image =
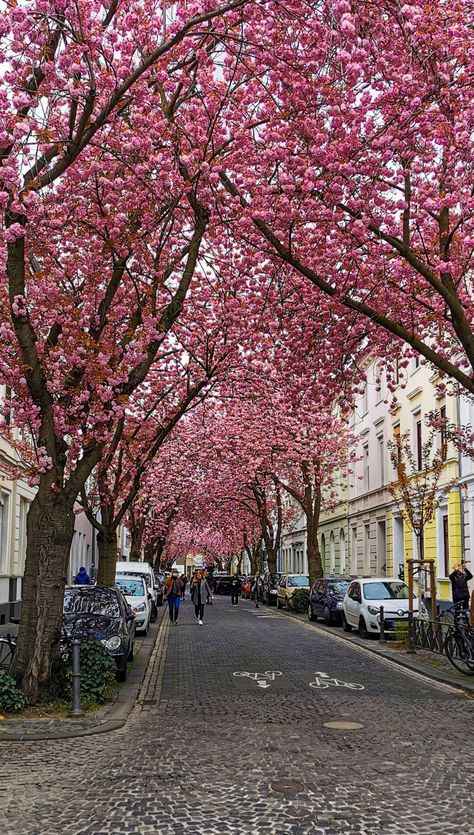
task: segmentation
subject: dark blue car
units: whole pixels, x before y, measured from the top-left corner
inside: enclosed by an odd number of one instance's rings
[[[323,618],[327,625],[340,624],[341,620],[342,602],[351,581],[347,579],[329,578],[322,578],[315,581],[310,591],[308,610],[308,618],[312,621],[317,621],[318,617]]]

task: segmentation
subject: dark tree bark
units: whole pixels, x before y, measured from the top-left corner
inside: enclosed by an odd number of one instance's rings
[[[282,486],[298,503],[305,514],[307,534],[307,549],[308,571],[311,584],[316,580],[324,576],[324,568],[322,563],[318,540],[318,534],[321,506],[321,492],[320,485],[310,476],[308,466],[303,462],[301,466],[304,489],[299,490],[284,482],[280,482]]]

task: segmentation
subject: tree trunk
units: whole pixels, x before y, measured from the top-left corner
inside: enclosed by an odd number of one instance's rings
[[[131,536],[130,561],[141,561],[142,555],[142,541],[143,529],[140,525],[136,528],[132,529]]]
[[[319,493],[313,502],[311,493],[305,503],[305,511],[307,527],[307,548],[308,572],[311,585],[315,580],[324,576],[324,568],[322,563],[318,540],[318,533],[320,510],[320,500]]]
[[[160,539],[157,543],[155,550],[154,565],[154,570],[159,572],[161,569],[161,564],[165,543],[164,539]]]
[[[74,533],[74,501],[66,498],[63,493],[57,494],[48,485],[37,493],[31,504],[27,519],[27,547],[22,592],[21,620],[12,672],[21,682],[22,688],[29,702],[34,705],[37,701],[39,685],[49,679],[52,662],[57,654],[62,624],[63,602],[71,546]]]
[[[99,561],[97,579],[97,585],[104,586],[113,586],[115,582],[117,555],[117,540],[115,527],[104,527],[99,532],[97,537],[99,557]]]

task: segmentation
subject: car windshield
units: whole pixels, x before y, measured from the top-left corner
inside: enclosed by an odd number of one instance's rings
[[[299,576],[295,577],[288,577],[288,584],[290,587],[294,587],[309,586],[309,578],[306,576]]]
[[[64,601],[64,613],[69,614],[77,614],[81,613],[100,614],[115,618],[120,616],[120,608],[116,597],[111,593],[101,589],[95,589],[93,593],[84,593],[72,591],[66,591]]]
[[[126,576],[135,577],[141,577],[145,580],[147,587],[151,587],[151,576],[147,573],[141,573],[136,571],[132,572],[128,572],[124,571],[125,572],[120,572],[122,573]]]
[[[131,578],[116,578],[115,585],[120,588],[123,594],[130,596],[145,596],[145,592],[142,579],[136,579],[129,577]]]
[[[363,591],[365,599],[370,600],[407,599],[409,598],[408,590],[408,586],[402,582],[382,582],[364,583],[363,586]]]
[[[335,582],[329,582],[327,588],[329,593],[334,594],[345,594],[347,590],[349,585],[349,581],[337,581]]]

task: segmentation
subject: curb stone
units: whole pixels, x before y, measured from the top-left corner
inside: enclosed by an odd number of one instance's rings
[[[334,632],[334,628],[309,622],[305,615],[279,610],[278,614],[283,617],[289,617],[302,623],[307,627],[326,634],[333,639],[344,641],[364,651],[368,652],[417,674],[440,684],[447,685],[453,689],[462,691],[474,698],[474,676],[463,679],[441,673],[431,669],[428,665],[413,659],[402,656],[394,650],[387,648],[381,648],[379,644],[371,646],[369,641],[364,641],[341,631]]]
[[[57,725],[48,730],[41,730],[37,732],[22,729],[14,730],[3,730],[4,724],[0,722],[0,743],[6,741],[28,742],[32,741],[66,739],[106,733],[120,729],[124,726],[134,706],[143,682],[147,675],[150,660],[160,646],[166,629],[167,619],[163,617],[164,608],[158,630],[152,626],[148,634],[144,639],[136,658],[134,665],[126,681],[120,689],[116,699],[110,706],[101,708],[98,712],[104,717],[97,722],[97,713],[89,719],[91,724],[85,727],[72,727],[82,719],[49,720]],[[38,722],[47,720],[13,720],[6,721]],[[71,723],[65,727],[66,722]]]

